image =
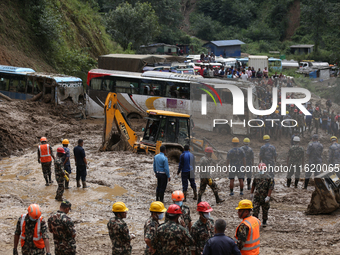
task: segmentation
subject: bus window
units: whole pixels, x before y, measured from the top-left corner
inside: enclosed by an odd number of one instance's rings
[[[95,78],[91,79],[90,85],[91,89],[96,90],[101,90],[101,88],[102,78]]]
[[[179,92],[179,98],[186,99],[190,99],[190,89],[189,84],[185,83],[178,83],[178,87],[177,88]]]
[[[125,93],[134,94],[138,93],[138,84],[139,83],[126,80],[118,80],[117,78],[116,83],[115,91],[118,93]]]
[[[111,92],[111,91],[113,92],[114,91],[113,86],[114,88],[114,80],[110,79],[103,79],[102,82],[102,90],[105,91]]]
[[[17,90],[18,92],[25,93],[25,82],[22,80],[18,80],[18,85]]]
[[[33,85],[32,81],[28,80],[27,81],[27,93],[33,94],[34,93],[33,90]]]
[[[1,78],[0,81],[0,90],[3,90],[8,91],[8,86],[9,80],[4,78]]]
[[[34,94],[38,94],[38,93],[42,92],[42,84],[37,82],[38,81],[34,80]]]
[[[164,86],[164,82],[160,81],[148,80],[143,79],[142,81],[141,79],[141,94],[143,95],[160,96],[164,96],[163,90]]]
[[[12,92],[17,92],[17,88],[18,82],[17,80],[10,79],[9,82],[10,87],[9,85],[9,91]]]

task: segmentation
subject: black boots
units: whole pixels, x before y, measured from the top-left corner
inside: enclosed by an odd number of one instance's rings
[[[65,179],[65,189],[69,189],[69,181],[66,181]]]
[[[80,180],[77,180],[77,188],[81,187]]]
[[[291,178],[287,179],[287,187],[290,187],[291,183],[291,179],[289,179]]]
[[[309,181],[309,179],[305,179],[304,188],[305,189],[307,189]]]
[[[225,200],[219,198],[219,196],[217,192],[215,193],[214,193],[216,200],[217,205],[219,203],[221,203],[225,201]]]
[[[201,197],[202,198],[200,194],[198,194],[198,198],[197,203],[198,205],[201,201]]]
[[[160,201],[159,194],[160,193],[156,191],[156,201]]]
[[[89,187],[86,183],[86,181],[82,181],[83,188],[88,188]]]
[[[295,185],[294,185],[296,189],[298,186],[298,184],[299,180],[297,178],[295,181]]]
[[[159,193],[159,196],[160,202],[164,203],[164,193]]]
[[[251,190],[251,178],[247,178],[247,189],[250,190]]]
[[[184,198],[183,202],[186,202],[187,195],[187,191],[183,191],[184,197]]]
[[[193,200],[197,200],[197,189],[195,189],[197,188],[193,189],[194,196]]]

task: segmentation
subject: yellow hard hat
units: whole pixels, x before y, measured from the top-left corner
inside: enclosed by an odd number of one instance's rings
[[[286,114],[289,114],[289,111],[286,111]]]
[[[275,113],[278,114],[279,112],[279,110],[275,110]]]
[[[232,143],[239,143],[239,139],[236,137],[235,136],[232,140]]]
[[[276,108],[279,108],[279,105],[277,105]]]
[[[263,140],[269,140],[270,138],[270,136],[268,135],[264,135],[263,138]]]
[[[246,143],[250,143],[250,139],[248,138],[244,138],[243,142]]]
[[[330,141],[336,140],[337,142],[337,137],[336,136],[332,136],[330,139]]]
[[[62,144],[69,144],[69,140],[67,139],[63,139]]]
[[[238,205],[238,207],[236,207],[236,210],[245,209],[251,209],[253,208],[252,201],[250,200],[244,199],[246,200],[241,200]]]
[[[168,210],[165,208],[163,203],[159,201],[155,201],[157,202],[152,202],[150,206],[150,209],[148,209],[152,212],[159,212],[157,213],[165,212]]]
[[[127,212],[128,210],[128,209],[124,203],[122,202],[117,202],[113,204],[112,208],[112,212]]]

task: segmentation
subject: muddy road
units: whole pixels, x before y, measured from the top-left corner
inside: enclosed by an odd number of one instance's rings
[[[89,164],[87,180],[90,188],[86,189],[76,188],[74,159],[71,158],[72,171],[70,183],[71,189],[65,190],[64,197],[72,203],[72,210],[69,215],[75,222],[77,247],[78,254],[111,254],[111,244],[106,225],[109,219],[113,215],[111,211],[112,204],[117,201],[123,201],[129,209],[128,215],[126,220],[131,232],[136,234],[136,239],[132,240],[133,254],[142,254],[145,246],[143,235],[143,225],[149,214],[148,207],[155,198],[156,179],[152,170],[153,155],[135,154],[128,152],[98,152],[101,141],[101,120],[71,120],[51,114],[39,118],[45,124],[42,128],[52,142],[54,150],[61,145],[61,138],[69,138],[71,151],[79,138],[84,139],[84,146]],[[338,211],[330,215],[323,215],[311,216],[304,213],[310,200],[314,186],[309,186],[307,191],[302,189],[302,181],[297,189],[284,187],[285,179],[278,178],[273,192],[269,214],[268,227],[261,230],[261,254],[340,254],[340,246],[338,234],[340,227]],[[54,200],[57,185],[55,181],[52,186],[45,187],[41,167],[37,160],[37,155],[36,151],[37,139],[30,138],[31,144],[25,142],[25,148],[14,155],[2,158],[0,162],[0,254],[12,254],[13,244],[13,236],[18,217],[27,211],[27,207],[32,203],[38,203],[45,218],[52,212],[59,208],[60,203]],[[216,205],[212,191],[208,188],[202,198],[211,204],[214,210],[212,213],[213,219],[222,218],[227,221],[227,229],[226,234],[232,237],[239,222],[235,208],[241,198],[248,198],[251,191],[245,190],[243,197],[239,195],[238,181],[236,179],[235,196],[229,197],[229,180],[220,177],[217,181],[221,197],[226,200],[223,204]],[[172,178],[165,195],[166,207],[170,205],[171,192],[177,189],[181,189],[181,179],[176,175],[177,169],[177,164],[171,163],[170,167]],[[211,133],[204,132],[204,136],[212,140],[213,144],[218,148],[225,151],[231,148],[231,136],[227,135],[217,137]],[[289,144],[289,140],[273,141],[278,151],[278,164],[285,164]],[[193,199],[192,190],[189,188],[187,205],[190,207],[193,220],[197,220],[198,216],[195,210],[196,203]],[[261,142],[253,140],[250,145],[254,149],[257,163]],[[37,131],[30,137],[39,136],[39,122],[29,126],[25,125],[27,130],[33,128]],[[329,145],[328,136],[324,135],[320,138],[326,149]],[[140,130],[144,123],[134,123],[135,130]],[[22,118],[24,122],[28,117],[23,113],[13,117]],[[52,247],[52,254],[54,254],[52,234],[49,234]],[[305,139],[302,144],[305,148],[309,140]],[[50,137],[55,133],[57,138]],[[196,135],[201,135],[198,129]],[[26,128],[21,126],[18,130]]]

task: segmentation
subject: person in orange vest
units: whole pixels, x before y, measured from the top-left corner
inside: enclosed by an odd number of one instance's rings
[[[51,178],[51,170],[52,158],[55,159],[54,155],[53,154],[52,147],[48,144],[47,143],[47,138],[45,137],[41,137],[40,142],[41,140],[41,145],[38,146],[38,162],[41,163],[42,167],[43,174],[46,182],[46,184],[44,185],[48,186],[53,182]]]
[[[242,221],[236,229],[235,236],[237,240],[237,245],[240,250],[242,255],[258,255],[260,252],[260,228],[261,224],[260,220],[250,214],[253,207],[252,202],[246,199],[240,201],[236,210],[238,210],[238,214],[239,218],[243,219]]]
[[[46,255],[51,255],[50,253],[49,238],[47,230],[47,225],[41,214],[40,208],[38,204],[31,204],[28,208],[28,214],[22,214],[18,220],[14,237],[14,245],[13,254],[18,255],[17,247],[20,239],[21,241],[21,246],[22,254],[31,254],[44,255],[46,251]]]

